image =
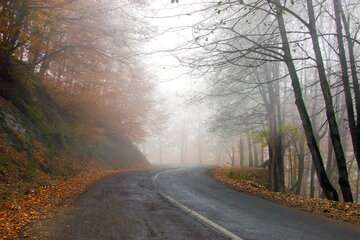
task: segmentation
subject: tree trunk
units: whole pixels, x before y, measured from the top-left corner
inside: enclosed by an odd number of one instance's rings
[[[252,168],[254,167],[253,153],[252,144],[251,137],[251,133],[250,131],[247,135],[247,141],[248,151],[248,155],[249,167]]]
[[[294,166],[294,161],[292,151],[290,145],[288,148],[288,152],[289,158],[288,156],[289,161],[289,165],[288,178],[288,186],[289,190],[290,188],[291,190],[294,185],[294,181],[295,182],[293,178],[294,176],[293,172]]]
[[[235,166],[235,149],[233,144],[232,143],[231,152],[231,167],[234,168]]]
[[[310,198],[314,198],[315,188],[315,168],[313,163],[311,166],[310,184]]]
[[[275,0],[276,6],[276,16],[279,27],[281,37],[282,41],[282,46],[284,53],[284,60],[288,68],[292,84],[295,97],[295,103],[297,107],[302,123],[306,137],[308,146],[314,163],[320,184],[325,194],[328,199],[338,201],[339,199],[338,195],[335,189],[330,182],[327,176],[324,166],[322,158],[319,147],[314,135],[312,126],[302,95],[302,90],[300,85],[300,81],[294,64],[292,58],[292,56],[288,39],[284,20],[282,10],[281,4],[279,0]]]
[[[263,94],[262,93],[265,104],[267,113],[269,128],[268,144],[269,150],[269,173],[271,190],[275,191],[280,192],[284,191],[284,160],[282,139],[283,137],[281,132],[282,124],[282,120],[280,106],[280,93],[279,81],[274,81],[276,82],[267,84],[266,92],[268,93],[268,97]],[[270,82],[279,77],[279,63],[275,63],[270,70],[268,62],[264,66],[264,76],[267,81]]]
[[[1,82],[7,81],[6,82],[11,80],[10,77],[10,76],[11,56],[9,52],[5,50],[1,49],[0,50],[0,78]]]
[[[357,171],[357,175],[356,186],[356,192],[355,199],[356,203],[359,203],[359,187],[360,183],[359,185],[360,181],[360,171]]]
[[[345,156],[343,148],[341,141],[339,130],[333,105],[332,97],[329,84],[327,78],[324,65],[316,28],[315,17],[313,7],[312,0],[307,0],[307,4],[309,19],[309,29],[312,41],[313,48],[315,55],[317,61],[316,62],[320,83],[325,103],[326,112],[333,148],[337,162],[339,178],[339,183],[342,193],[344,201],[349,202],[353,202],[353,199],[351,189],[348,178],[348,173],[347,169]]]
[[[285,191],[285,182],[284,161],[284,156],[283,135],[283,117],[281,113],[280,89],[280,82],[276,81],[274,84],[275,100],[276,104],[277,120],[277,142],[276,140],[277,146],[278,155],[277,158],[277,163],[278,183],[278,188],[281,192]],[[277,63],[275,63],[273,68],[274,74],[274,78],[277,79],[280,77],[280,65]]]
[[[297,185],[295,191],[296,194],[300,195],[301,191],[302,184],[303,180],[304,170],[305,150],[305,140],[302,136],[299,142],[299,148],[297,153],[298,161],[298,171],[297,175],[298,175]]]
[[[239,139],[239,161],[240,167],[244,167],[244,150],[243,141],[241,137]]]
[[[327,145],[328,149],[327,156],[326,170],[328,174],[330,181],[333,177],[333,174],[334,164],[335,166],[334,162],[333,149],[331,143],[331,138],[329,134],[328,139]]]
[[[357,163],[359,171],[360,169],[360,88],[358,79],[357,75],[357,71],[356,62],[354,54],[354,45],[353,40],[351,40],[349,23],[346,19],[342,6],[342,0],[333,0],[337,34],[337,38],[339,51],[339,55],[340,63],[342,71],[342,81],[343,85],[347,111],[348,115],[349,127],[355,156]],[[346,54],[343,39],[341,19],[341,14],[343,19],[344,27],[345,31],[348,42],[348,48],[351,71],[354,93],[357,118],[355,123],[355,116],[353,108],[353,104],[347,64]]]
[[[253,142],[253,146],[254,162],[254,167],[258,167],[259,165],[259,156],[258,147],[256,143],[255,143],[253,139],[252,144]]]
[[[264,147],[261,143],[260,150],[260,165],[263,165],[264,163]]]
[[[274,174],[273,166],[274,166],[273,162],[274,154],[274,149],[273,151],[274,143],[273,145],[272,141],[269,136],[267,140],[268,144],[268,153],[269,157],[268,162],[268,176],[269,180],[268,180],[270,188],[270,190],[274,191],[274,187],[275,185],[274,180],[275,182],[274,178],[273,174]]]

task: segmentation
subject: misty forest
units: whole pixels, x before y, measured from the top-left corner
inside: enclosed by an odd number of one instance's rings
[[[314,239],[360,239],[360,1],[353,0],[107,0],[0,0],[0,239],[175,239]]]

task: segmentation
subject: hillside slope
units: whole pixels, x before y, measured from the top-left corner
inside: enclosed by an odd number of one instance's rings
[[[74,126],[69,115],[51,96],[48,91],[35,76],[29,73],[23,65],[13,68],[6,79],[0,79],[0,203],[7,199],[14,192],[23,192],[35,183],[40,183],[50,176],[66,176],[76,174],[90,165],[105,168],[116,168],[148,165],[144,156],[132,142],[125,136],[111,134],[106,134],[102,141],[87,138],[79,133]]]

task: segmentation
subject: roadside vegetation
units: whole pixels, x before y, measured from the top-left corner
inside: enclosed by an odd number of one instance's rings
[[[339,220],[360,226],[360,204],[339,202],[324,199],[314,198],[308,198],[291,193],[278,192],[274,192],[269,189],[266,171],[263,169],[224,168],[223,168],[220,167],[213,170],[212,175],[220,182],[238,191],[249,193],[262,198],[270,200],[283,205],[299,209],[318,215],[327,217],[335,220]]]
[[[39,221],[52,216],[58,212],[56,211],[70,205],[73,199],[86,190],[86,188],[95,182],[107,176],[121,172],[118,170],[104,170],[93,168],[95,169],[89,169],[75,176],[64,178],[58,178],[46,179],[46,184],[36,187],[33,185],[23,194],[13,195],[11,200],[5,203],[0,210],[0,230],[1,234],[0,239],[11,239],[26,238],[31,236],[31,226],[34,222]]]
[[[22,202],[37,202],[43,189],[49,188],[50,195],[64,184],[70,191],[73,180],[79,178],[82,187],[114,170],[150,166],[144,153],[161,163],[212,163],[232,169],[217,169],[215,176],[239,189],[310,211],[357,224],[359,220],[360,180],[360,86],[359,82],[360,56],[360,0],[229,0],[208,1],[174,0],[160,1],[134,0],[1,0],[0,5],[0,211],[6,220],[16,222],[12,215],[25,219],[33,209],[21,206]],[[156,80],[159,85],[182,79],[188,81],[175,85],[166,85],[164,99],[151,76],[164,75]],[[169,114],[173,120],[164,127]],[[11,227],[11,235],[21,228]],[[90,177],[92,171],[100,172]],[[194,109],[183,103],[191,103]]]

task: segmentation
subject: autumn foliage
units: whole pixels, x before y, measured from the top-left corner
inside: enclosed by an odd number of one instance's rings
[[[47,87],[56,100],[62,105],[81,134],[99,139],[110,133],[124,134],[134,140],[139,141],[146,135],[146,117],[151,109],[151,95],[152,85],[140,65],[130,59],[133,52],[134,42],[129,38],[136,38],[135,34],[132,30],[134,20],[123,11],[121,1],[104,0],[100,1],[90,0],[79,0],[75,1],[61,0],[35,1],[22,0],[0,1],[0,45],[2,81],[11,81],[11,67],[16,64],[26,64],[29,68]]]
[[[97,169],[93,169],[81,173],[77,176],[67,179],[47,179],[48,183],[39,187],[30,189],[23,195],[14,196],[12,200],[7,202],[0,207],[0,239],[18,239],[21,235],[25,237],[31,235],[30,223],[37,220],[40,220],[54,214],[59,207],[63,207],[71,203],[71,200],[85,190],[90,184],[99,179],[119,172],[121,171],[101,171]]]
[[[355,225],[360,225],[360,205],[355,203],[345,203],[316,198],[309,198],[289,193],[274,192],[269,190],[265,185],[267,181],[264,178],[265,171],[261,169],[250,169],[228,168],[217,168],[213,170],[213,176],[222,183],[238,191],[250,193],[256,196],[273,201],[286,206],[293,207],[322,216],[351,223]]]
[[[93,180],[92,176],[81,176],[74,182],[58,182],[54,185],[26,195],[19,203],[12,203],[14,197],[25,193],[33,187],[45,185],[55,176],[73,176],[93,165],[107,169],[129,167],[135,165],[147,165],[146,159],[134,144],[143,140],[150,130],[148,122],[149,115],[153,114],[152,83],[142,67],[139,60],[135,58],[136,40],[146,27],[137,23],[134,29],[136,20],[129,11],[138,6],[136,0],[129,8],[128,1],[100,0],[5,0],[0,2],[0,206],[5,202],[5,210],[0,213],[1,230],[13,234],[32,219],[37,217],[34,207],[47,209],[47,201],[51,194],[67,195],[66,191],[72,191],[72,185],[84,186]],[[9,220],[10,227],[4,225],[3,219]],[[102,176],[103,172],[94,174],[94,179]],[[15,224],[19,220],[19,229]]]

